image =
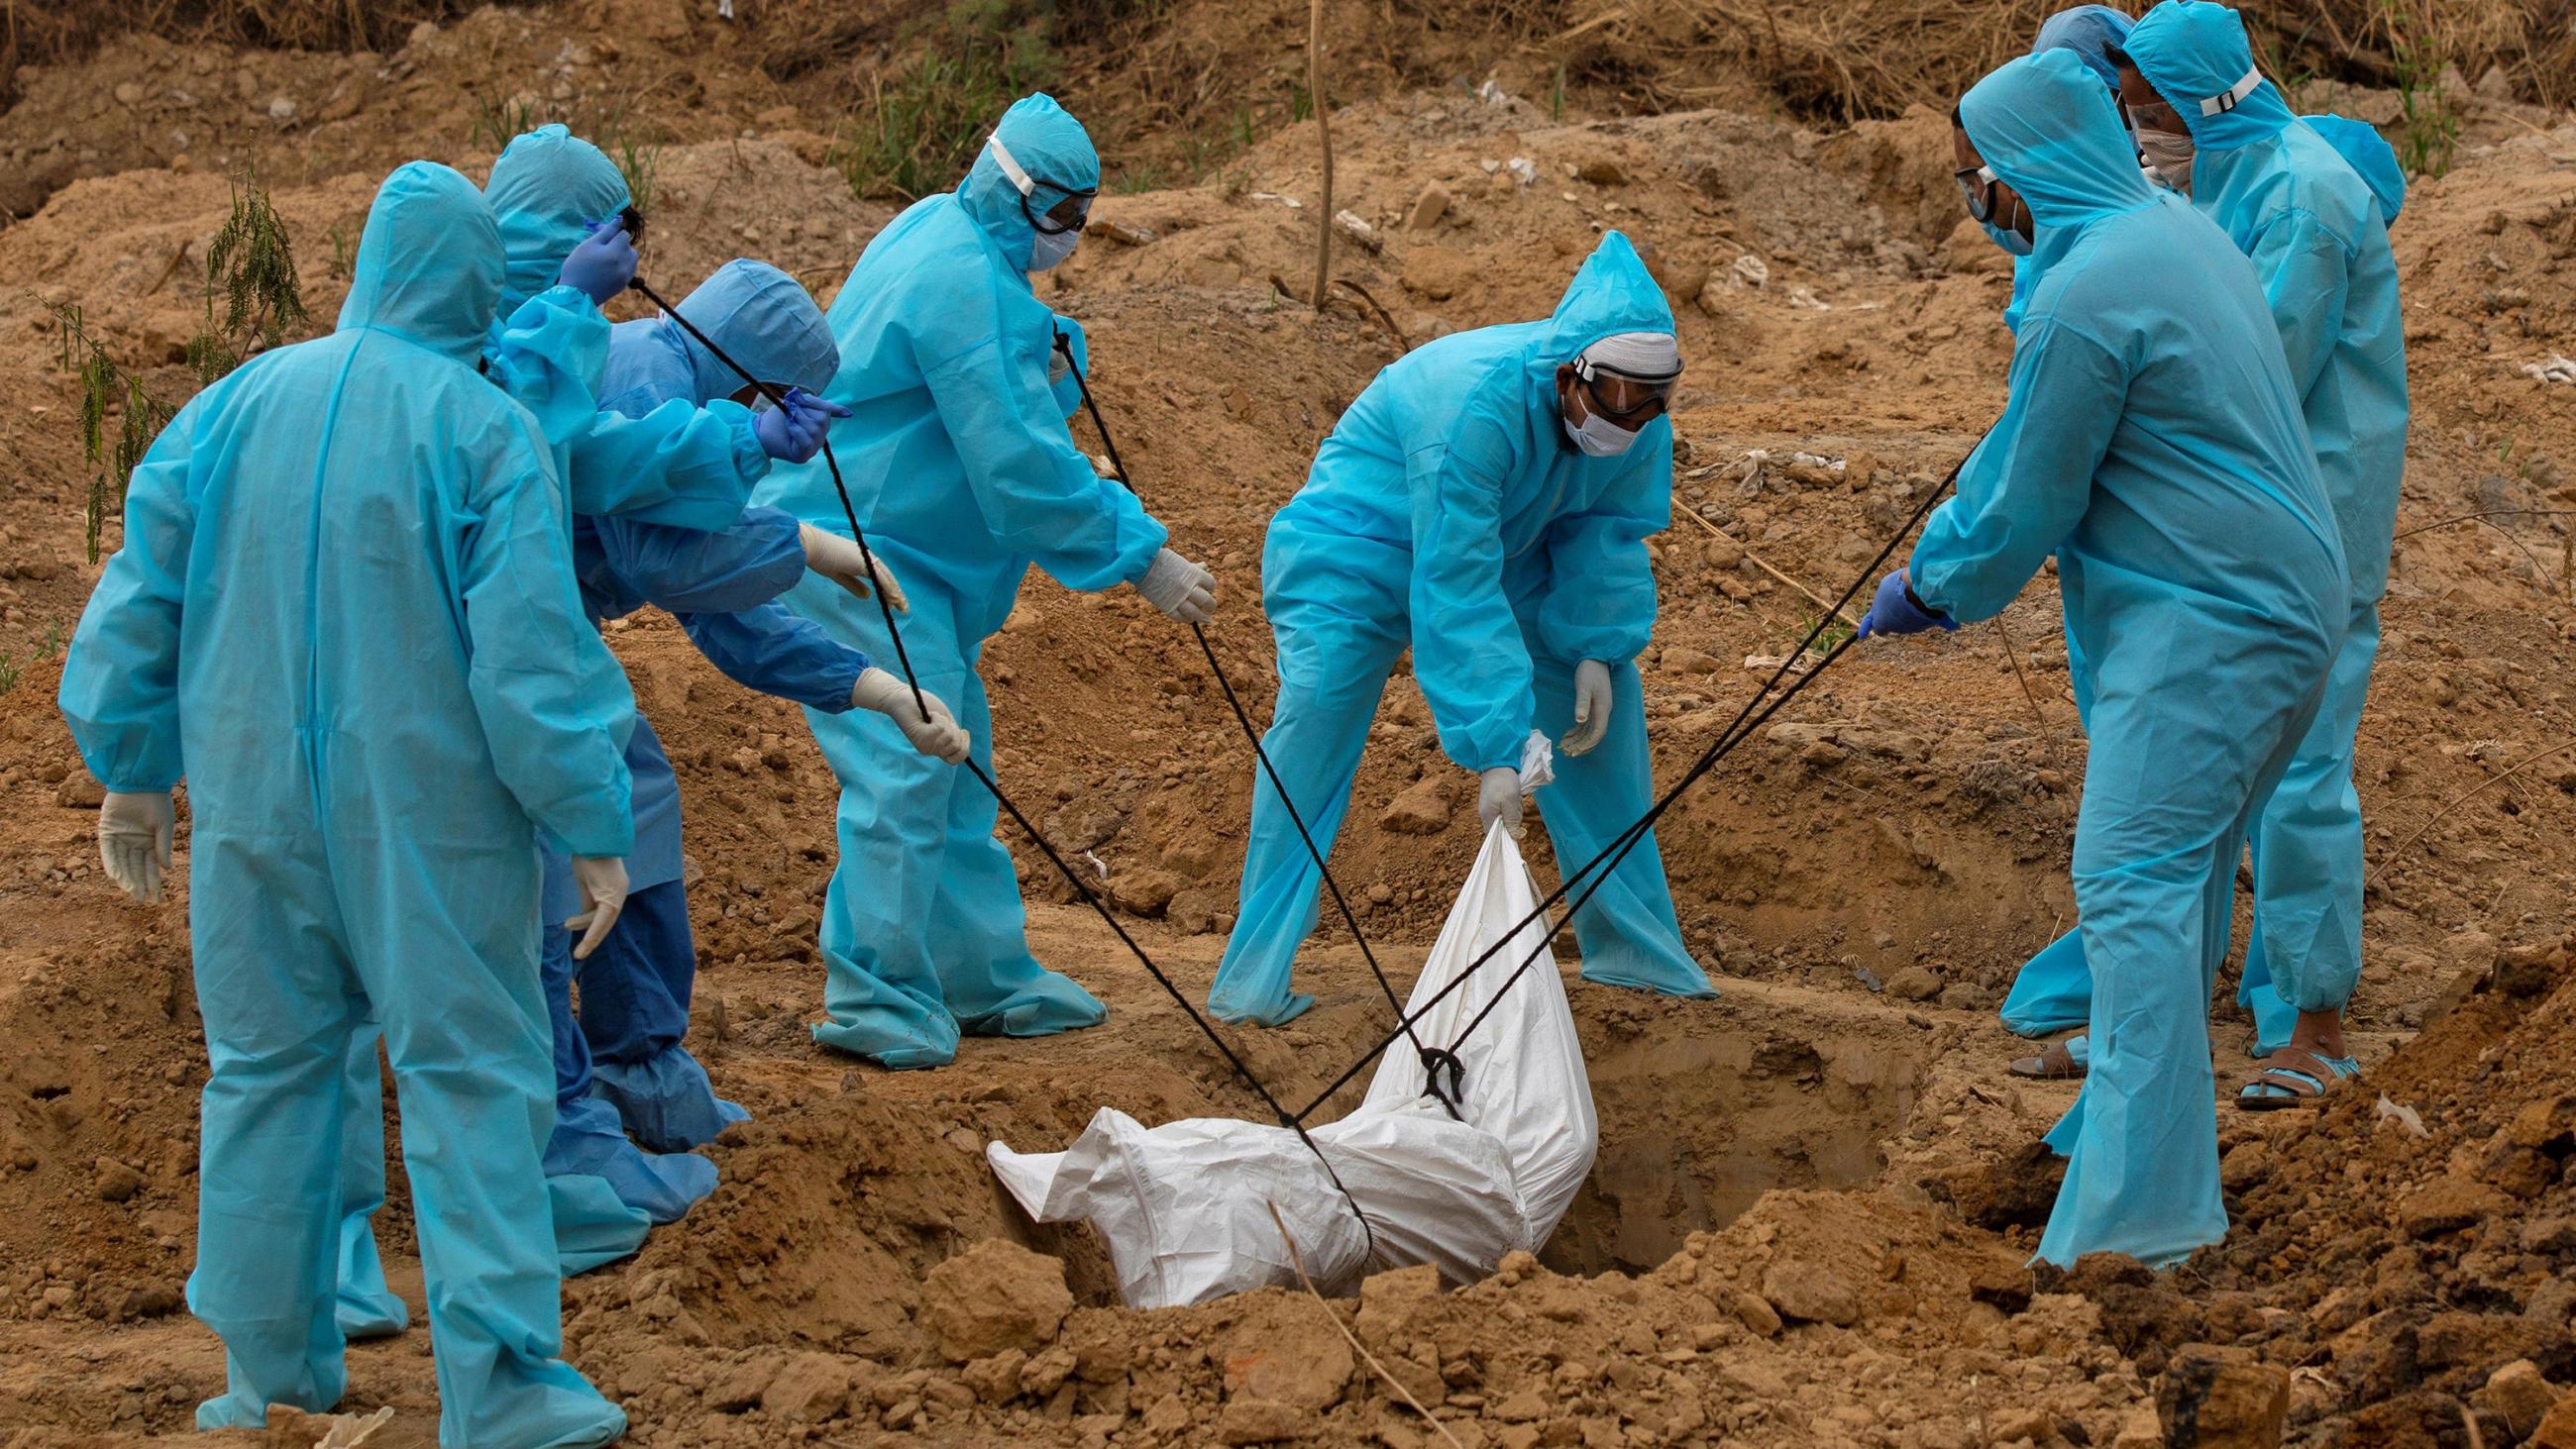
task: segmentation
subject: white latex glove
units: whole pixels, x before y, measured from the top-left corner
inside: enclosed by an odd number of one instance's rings
[[[903,681],[882,668],[872,666],[861,673],[851,691],[851,706],[884,714],[896,723],[915,750],[954,766],[968,758],[971,742],[966,730],[956,724],[947,706],[936,696],[923,690],[919,706]],[[926,706],[929,718],[922,716]]]
[[[1203,625],[1210,618],[1216,603],[1213,573],[1168,547],[1161,550],[1135,586],[1151,605],[1180,622]]]
[[[1609,666],[1602,661],[1584,660],[1579,663],[1574,676],[1573,726],[1562,740],[1563,750],[1570,755],[1581,755],[1595,747],[1604,736],[1613,708],[1614,697]]]
[[[176,809],[169,791],[134,793],[107,792],[99,814],[98,835],[103,866],[107,875],[135,899],[148,905],[160,902],[163,876],[171,864]]]
[[[872,598],[872,588],[882,589],[888,605],[896,612],[908,612],[908,600],[896,579],[872,550],[863,550],[856,542],[807,523],[800,523],[800,536],[809,568],[863,600]]]
[[[571,953],[575,960],[585,960],[607,936],[622,913],[629,891],[628,875],[621,857],[574,857],[571,866],[585,906],[584,913],[565,921],[565,929],[582,933]]]
[[[1519,771],[1510,767],[1496,767],[1482,772],[1478,803],[1479,825],[1488,831],[1499,821],[1516,841],[1524,838],[1523,814],[1525,797],[1522,792]]]

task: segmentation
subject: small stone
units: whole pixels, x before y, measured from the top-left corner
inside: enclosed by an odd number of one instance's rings
[[[2493,1371],[2478,1397],[2505,1420],[2516,1439],[2532,1436],[2564,1393],[2549,1383],[2531,1359],[2518,1359]]]
[[[1595,157],[1582,162],[1577,172],[1578,179],[1594,185],[1605,186],[1618,186],[1626,184],[1628,178],[1623,168],[1614,160],[1607,157]]]
[[[2526,1443],[2528,1449],[2576,1449],[2576,1393],[2560,1398],[2544,1416]]]
[[[266,113],[272,123],[283,125],[293,120],[298,110],[297,104],[292,98],[281,95],[271,99],[266,107]]]
[[[1452,198],[1445,188],[1435,183],[1425,187],[1409,208],[1404,223],[1405,229],[1413,231],[1427,231],[1438,225],[1452,205]]]
[[[1691,675],[1707,675],[1716,673],[1721,667],[1720,660],[1698,649],[1675,645],[1666,647],[1661,656],[1660,667],[1664,672]]]
[[[1441,777],[1435,774],[1426,777],[1396,796],[1379,816],[1379,825],[1392,833],[1406,835],[1433,835],[1445,829],[1451,819],[1451,805]]]
[[[821,1423],[841,1415],[850,1403],[855,1378],[850,1361],[829,1354],[812,1352],[796,1354],[783,1364],[761,1395],[761,1407],[774,1420],[784,1423]]]
[[[1749,1291],[1738,1290],[1723,1304],[1747,1330],[1761,1337],[1773,1337],[1781,1332],[1783,1325],[1780,1316],[1763,1296]]]
[[[1830,1270],[1791,1263],[1775,1263],[1765,1270],[1760,1294],[1785,1320],[1826,1323],[1846,1327],[1860,1319],[1858,1292],[1838,1274]]]
[[[1406,288],[1432,301],[1444,301],[1476,285],[1479,280],[1478,265],[1465,254],[1446,246],[1428,245],[1415,247],[1404,259],[1401,280]]]
[[[1241,1446],[1279,1442],[1302,1437],[1311,1418],[1286,1405],[1263,1399],[1246,1397],[1235,1399],[1226,1404],[1218,1420],[1217,1435],[1219,1442],[1228,1446]]]
[[[142,1176],[133,1168],[112,1158],[101,1157],[96,1160],[95,1187],[100,1200],[116,1203],[128,1202],[141,1191],[143,1184]]]
[[[2269,1178],[2272,1168],[2270,1149],[2260,1138],[2238,1144],[2226,1153],[2221,1162],[2221,1178],[2223,1187],[2230,1191],[2240,1192]]]
[[[95,809],[103,804],[105,796],[104,788],[85,772],[76,772],[65,776],[56,791],[55,799],[58,806],[75,809]]]
[[[744,1361],[717,1378],[703,1396],[709,1408],[721,1413],[741,1413],[760,1403],[771,1382],[777,1377],[781,1363],[776,1357],[761,1355]]]
[[[2157,1410],[2169,1449],[2275,1449],[2281,1442],[2289,1408],[2290,1375],[2284,1367],[2226,1356],[2207,1346],[2193,1344],[2175,1352],[2157,1388]]]
[[[1160,917],[1182,885],[1181,880],[1169,871],[1147,867],[1122,871],[1110,881],[1110,892],[1114,905],[1133,915],[1148,918]]]
[[[1917,1002],[1928,1000],[1938,995],[1943,987],[1940,979],[1928,969],[1918,965],[1904,968],[1896,972],[1888,981],[1886,987],[1887,994],[1899,1000]]]
[[[960,1376],[982,1401],[996,1405],[1006,1403],[1021,1391],[1022,1372],[1028,1361],[1028,1354],[1014,1347],[991,1356],[972,1361],[961,1370]]]
[[[132,80],[116,84],[113,93],[118,104],[130,107],[137,105],[142,101],[146,93],[142,86]]]
[[[919,1320],[951,1362],[968,1362],[1012,1348],[1033,1352],[1053,1341],[1074,1304],[1059,1261],[1006,1241],[985,1240],[932,1268],[924,1280]]]
[[[2464,1178],[2442,1177],[2403,1199],[2398,1209],[2400,1227],[2410,1238],[2425,1239],[2440,1236],[2475,1224],[2504,1205],[2503,1195],[2488,1185]]]

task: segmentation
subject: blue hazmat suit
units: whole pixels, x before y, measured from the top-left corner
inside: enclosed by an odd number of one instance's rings
[[[871,241],[827,314],[841,359],[826,397],[853,410],[829,434],[867,542],[901,579],[912,607],[899,624],[919,684],[949,703],[981,767],[990,771],[990,708],[976,668],[982,645],[1010,613],[1023,575],[1035,564],[1071,589],[1096,591],[1142,578],[1167,535],[1123,486],[1097,477],[1067,431],[1064,395],[1050,389],[1048,363],[1057,321],[1026,280],[1035,232],[988,147],[957,189],[915,203]],[[994,832],[996,800],[972,775],[911,750],[892,720],[872,712],[808,713],[810,725],[840,781],[837,865],[820,929],[830,1020],[813,1028],[817,1041],[894,1068],[936,1067],[953,1059],[961,1031],[1027,1036],[1097,1025],[1106,1011],[1090,993],[1031,956],[1014,864]],[[1098,183],[1098,159],[1084,130],[1049,97],[1035,94],[1012,105],[997,128],[1005,146],[1038,184],[1032,212]],[[790,608],[880,660],[896,656],[877,606],[811,575],[785,597]],[[777,467],[755,497],[839,534],[849,527],[823,459]]]
[[[2374,186],[2310,123],[2294,117],[2268,81],[2231,110],[2202,117],[2197,98],[2224,93],[2254,68],[2250,47],[2235,11],[2199,0],[2172,0],[2140,22],[2127,49],[2143,74],[2195,130],[2192,200],[2251,259],[2268,301],[2340,533],[2352,584],[2344,636],[2317,719],[2251,831],[2256,912],[2238,999],[2255,1015],[2259,1053],[2286,1045],[2300,1011],[2340,1010],[2350,999],[2360,970],[2364,833],[2352,774],[2355,739],[2380,635],[2377,604],[2384,593],[2403,471],[2408,402],[2399,281],[2385,226],[2402,201],[2402,177],[2385,142],[2344,132],[2342,143],[2367,162],[2386,153]],[[2034,956],[2017,979],[2002,1011],[2008,1027],[2033,1036],[2083,1023],[2091,988],[2080,936],[2073,933]],[[2380,187],[2396,174],[2398,189],[2383,201]]]
[[[1982,156],[2032,207],[2042,276],[2015,342],[2007,410],[1958,475],[1957,494],[1932,514],[1909,567],[1923,602],[1965,623],[1996,616],[2054,552],[2068,627],[2089,665],[2091,741],[2072,867],[2084,951],[2093,963],[2091,1069],[2076,1105],[2050,1138],[2072,1157],[2038,1254],[2059,1266],[2098,1250],[2166,1264],[2224,1236],[2206,1006],[2224,948],[2235,865],[2256,807],[2282,773],[2315,712],[2344,626],[2348,588],[2340,539],[2261,286],[2226,234],[2180,197],[2149,187],[2100,81],[2072,54],[2015,59],[1979,83],[1962,102],[1965,127]]]
[[[634,786],[637,846],[627,859],[631,896],[617,929],[585,962],[572,960],[573,934],[558,924],[581,909],[569,857],[547,852],[544,963],[555,1036],[560,1121],[546,1155],[550,1172],[605,1176],[624,1202],[668,1223],[715,1185],[714,1164],[687,1153],[749,1114],[715,1096],[707,1074],[683,1045],[696,963],[682,875],[680,807],[675,775],[656,737],[640,717],[626,755]],[[710,534],[612,516],[575,518],[574,557],[585,613],[600,622],[652,604],[672,612],[704,655],[734,681],[829,714],[849,710],[852,687],[870,662],[774,601],[806,572],[797,519],[775,508],[752,508],[724,533]],[[679,313],[762,380],[817,391],[828,384],[838,359],[820,310],[800,285],[772,266],[740,259],[723,266],[679,305]],[[746,384],[667,316],[621,324],[613,331],[606,385],[612,404],[630,416],[646,416],[675,399],[700,403]],[[569,996],[577,975],[583,1004],[576,1020]],[[654,1154],[637,1153],[628,1133]]]
[[[2135,22],[2125,13],[2104,5],[2085,4],[2058,11],[2045,20],[2033,40],[2032,56],[2062,49],[2073,54],[2116,95],[2121,72],[2109,53],[2124,44]],[[2041,268],[2029,257],[2015,257],[2013,293],[2003,318],[2008,329],[2016,331]]]
[[[623,749],[632,703],[612,660],[578,610],[562,501],[534,420],[476,374],[476,359],[502,280],[500,239],[471,183],[444,167],[412,162],[383,183],[358,242],[351,289],[332,336],[264,353],[200,394],[163,431],[129,484],[126,539],[89,602],[66,665],[60,703],[88,766],[110,791],[160,792],[186,778],[194,812],[190,938],[211,1069],[203,1095],[198,1256],[188,1302],[226,1345],[227,1392],[199,1407],[199,1428],[260,1427],[271,1402],[327,1411],[347,1385],[334,1302],[344,1063],[372,1013],[392,1059],[427,1282],[443,1446],[603,1444],[623,1431],[625,1416],[560,1359],[559,1283],[538,1149],[552,1123],[547,1041],[536,953],[536,830],[585,855],[622,856],[632,844]]]
[[[504,244],[505,276],[480,352],[487,375],[538,418],[574,516],[608,516],[715,533],[730,528],[770,464],[753,431],[750,410],[726,400],[704,408],[676,398],[638,418],[601,410],[611,326],[586,294],[555,282],[564,260],[588,234],[588,223],[614,219],[632,201],[623,174],[605,154],[559,125],[547,125],[513,139],[494,166],[483,193]],[[401,1328],[400,1301],[384,1291],[368,1219],[384,1197],[381,1154],[345,1153],[343,1327],[355,1337]],[[578,1272],[640,1248],[654,1215],[627,1205],[607,1180],[579,1182],[559,1153],[549,1183],[566,1271]],[[381,1098],[373,1041],[362,1036],[346,1064],[353,1144],[381,1134],[372,1121]],[[598,1109],[574,1105],[568,1131],[605,1126]],[[630,1196],[644,1185],[630,1153],[619,1181]],[[594,1162],[614,1151],[605,1137],[593,1135]],[[712,1184],[702,1168],[673,1167]]]
[[[1649,640],[1657,599],[1644,540],[1670,524],[1671,422],[1659,416],[1620,456],[1586,457],[1565,436],[1555,369],[1606,335],[1674,331],[1669,305],[1624,234],[1612,231],[1583,264],[1549,319],[1454,334],[1422,346],[1383,370],[1343,416],[1318,453],[1306,484],[1271,521],[1263,556],[1264,606],[1275,635],[1280,690],[1264,745],[1320,849],[1334,841],[1385,680],[1408,645],[1445,754],[1468,771],[1517,765],[1533,728],[1557,738],[1572,726],[1574,669],[1587,659],[1610,665],[1615,700],[1605,736],[1590,753],[1556,755],[1556,782],[1535,795],[1562,868],[1571,871],[1601,851],[1650,807],[1650,763],[1636,657]],[[1295,953],[1318,919],[1320,873],[1267,777],[1258,775],[1237,920],[1210,993],[1209,1008],[1224,1020],[1279,1025],[1308,1009],[1313,998],[1290,990]],[[1650,833],[1573,918],[1587,980],[1696,998],[1715,994],[1681,940],[1658,851]]]

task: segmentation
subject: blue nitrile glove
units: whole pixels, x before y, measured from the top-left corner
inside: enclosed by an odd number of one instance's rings
[[[773,459],[799,464],[809,461],[819,450],[833,418],[850,416],[848,409],[797,388],[785,392],[785,405],[766,408],[755,415],[754,432],[762,448]]]
[[[637,270],[638,258],[630,237],[621,225],[614,220],[587,224],[591,234],[569,254],[558,273],[558,284],[576,287],[600,306],[628,288]]]
[[[1860,622],[1855,638],[1863,639],[1876,635],[1895,635],[1919,632],[1937,627],[1946,631],[1955,631],[1959,626],[1954,620],[1925,606],[1910,588],[1906,571],[1901,569],[1886,576],[1876,590],[1871,606]]]

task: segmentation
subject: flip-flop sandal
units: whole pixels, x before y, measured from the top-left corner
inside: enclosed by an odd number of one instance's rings
[[[2282,1066],[2266,1066],[2257,1077],[2243,1085],[2235,1101],[2239,1109],[2253,1112],[2318,1106],[2361,1072],[2356,1058],[2331,1058],[2305,1051],[2293,1054],[2314,1063],[2322,1072]]]
[[[2089,1035],[2079,1034],[2062,1041],[2049,1044],[2039,1055],[2015,1060],[2007,1065],[2008,1074],[2021,1079],[2047,1081],[2080,1080],[2089,1072]]]

